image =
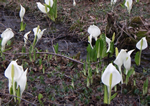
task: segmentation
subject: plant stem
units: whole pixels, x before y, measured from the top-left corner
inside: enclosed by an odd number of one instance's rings
[[[106,85],[104,85],[104,103],[107,104],[108,104],[108,90]]]
[[[111,85],[109,88],[109,99],[108,104],[110,104],[111,98]]]
[[[15,83],[13,79],[12,78],[13,88],[13,95],[16,96],[16,94]],[[16,102],[16,97],[14,97],[14,101]]]
[[[140,50],[139,55],[139,64],[138,64],[139,66],[141,62],[141,58],[142,50]]]

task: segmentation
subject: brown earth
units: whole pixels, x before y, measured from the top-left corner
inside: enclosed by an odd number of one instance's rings
[[[91,84],[89,88],[86,86],[87,76],[83,76],[83,63],[85,62],[87,53],[86,48],[88,45],[87,39],[89,35],[87,32],[88,27],[93,24],[97,25],[101,29],[102,33],[106,33],[106,34],[110,39],[112,37],[112,33],[115,32],[116,34],[115,46],[120,49],[125,48],[129,50],[135,48],[135,44],[142,36],[146,36],[149,42],[150,30],[150,0],[144,0],[137,3],[134,1],[130,17],[128,14],[126,8],[121,0],[118,0],[114,8],[114,12],[111,12],[110,0],[76,0],[78,4],[74,7],[72,4],[72,0],[58,0],[58,17],[56,22],[52,22],[48,17],[39,11],[36,5],[36,2],[39,1],[43,2],[43,0],[2,0],[0,3],[0,34],[7,28],[11,27],[14,33],[15,33],[15,37],[11,41],[11,46],[9,45],[5,48],[11,48],[0,56],[0,104],[3,106],[7,105],[14,106],[17,104],[13,102],[13,96],[9,95],[8,86],[8,82],[4,75],[4,72],[11,60],[17,60],[18,64],[23,65],[24,69],[28,68],[28,75],[27,87],[22,96],[21,106],[43,105],[45,106],[49,105],[66,106],[96,106],[105,105],[103,102],[103,85],[101,81],[100,73],[96,74],[95,67],[100,63],[91,64],[93,72],[93,84]],[[128,85],[117,85],[117,91],[113,90],[112,95],[117,92],[117,96],[111,101],[111,106],[130,106],[142,106],[150,105],[150,86],[148,89],[148,93],[143,96],[142,93],[143,82],[145,81],[148,76],[149,80],[149,86],[150,84],[150,69],[149,65],[150,55],[149,57],[150,51],[148,47],[146,50],[142,52],[142,63],[140,67],[136,67],[134,60],[134,56],[137,50],[134,52],[132,57],[133,67],[135,67],[136,75],[132,76],[129,81]],[[39,55],[37,52],[35,59],[33,57],[31,60],[29,53],[29,47],[34,38],[33,31],[29,36],[29,41],[26,48],[26,53],[22,53],[23,41],[23,35],[38,25],[39,25],[41,29],[47,28],[42,37],[35,47],[42,52]],[[20,4],[22,4],[26,9],[26,13],[24,17],[24,20],[27,25],[25,31],[19,33],[20,25],[20,20],[19,16]],[[59,48],[58,52],[60,55],[54,54],[53,44],[55,46],[58,42]],[[133,17],[140,17],[136,22],[132,21]],[[43,95],[41,102],[38,98],[39,93]],[[101,65],[99,68],[100,72],[105,69]],[[104,65],[114,60],[114,57],[113,60],[108,60]],[[133,85],[134,80],[136,82],[136,86]],[[74,88],[72,85],[74,82]],[[49,54],[46,52],[49,51]],[[42,61],[42,64],[39,62]]]

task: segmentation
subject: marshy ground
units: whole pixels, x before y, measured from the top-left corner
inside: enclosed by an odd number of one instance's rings
[[[27,87],[22,96],[21,106],[43,105],[72,106],[98,106],[103,105],[103,95],[104,97],[103,89],[103,85],[101,81],[101,73],[96,74],[96,66],[100,63],[95,63],[91,64],[93,72],[93,84],[89,88],[86,86],[87,76],[83,76],[83,64],[86,60],[88,42],[88,38],[89,34],[87,32],[88,27],[93,24],[97,25],[101,29],[102,33],[106,33],[110,40],[114,31],[116,34],[115,46],[119,48],[119,51],[122,48],[130,50],[131,49],[136,49],[135,45],[136,43],[141,37],[146,36],[149,43],[150,40],[150,0],[144,0],[137,3],[134,1],[130,16],[129,16],[125,6],[123,4],[123,0],[118,0],[112,13],[112,8],[110,4],[110,0],[77,0],[75,8],[72,4],[72,0],[58,0],[58,17],[54,23],[45,15],[39,11],[36,5],[36,1],[45,2],[42,0],[2,0],[0,3],[0,34],[7,28],[11,28],[15,34],[15,38],[11,39],[10,45],[7,46],[8,50],[1,55],[0,60],[0,102],[2,106],[9,105],[15,105],[13,102],[13,96],[9,95],[8,86],[8,80],[4,77],[4,72],[11,60],[17,60],[18,64],[23,65],[24,69],[28,68],[28,74]],[[121,106],[119,105],[128,106],[146,106],[150,105],[150,68],[149,64],[150,58],[150,52],[149,47],[142,52],[142,62],[140,67],[135,66],[134,58],[136,50],[135,51],[132,56],[132,63],[135,70],[136,74],[130,78],[128,85],[122,85],[122,93],[121,91],[121,87],[119,84],[117,87],[117,91],[112,90],[112,94],[117,92],[117,96],[111,101],[111,106]],[[29,41],[26,47],[26,53],[22,53],[24,43],[23,39],[23,35],[27,32],[38,26],[39,25],[41,29],[47,28],[42,37],[36,46],[36,52],[39,52],[34,56],[29,56],[29,46],[32,44],[34,37],[33,31],[29,36]],[[19,19],[20,3],[26,8],[26,13],[24,17],[24,21],[27,25],[25,31],[19,33],[20,25],[20,17]],[[148,76],[149,82],[148,93],[143,96],[142,91],[143,84]],[[54,50],[53,46],[57,44],[58,43],[59,47],[58,52],[59,56],[54,54]],[[113,60],[107,59],[103,65],[106,67],[108,63],[113,61],[116,58],[111,58]],[[43,94],[43,98],[39,100],[38,95]],[[100,73],[104,68],[102,65],[99,69]],[[136,82],[136,86],[134,86],[134,81]]]

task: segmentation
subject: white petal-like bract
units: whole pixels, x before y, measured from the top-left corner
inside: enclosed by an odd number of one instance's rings
[[[132,0],[126,0],[125,5],[126,6],[129,13],[129,15],[132,8]]]
[[[25,90],[27,79],[27,70],[29,69],[26,69],[22,74],[18,80],[17,83],[18,86],[20,86],[21,95],[21,97],[24,90]]]
[[[45,3],[51,7],[52,7],[54,2],[52,1],[54,0],[45,0]]]
[[[9,85],[9,91],[10,93],[10,88],[13,87],[13,89],[16,89],[12,86],[14,86],[16,81],[17,85],[17,89],[18,87],[19,85],[20,87],[20,92],[21,90],[20,95],[21,93],[20,97],[21,97],[23,92],[25,89],[26,84],[27,80],[27,75],[26,77],[27,72],[27,68],[26,71],[24,71],[22,66],[18,65],[16,61],[11,61],[7,68],[6,69],[4,73],[5,77],[8,78],[9,82],[8,87]],[[15,91],[13,94],[15,95]]]
[[[119,72],[116,68],[116,66],[115,68],[111,62],[106,68],[102,75],[102,78],[101,79],[104,84],[108,87],[110,87],[110,74],[112,74],[112,83],[111,88],[112,88],[121,81],[122,78],[120,73]]]
[[[127,56],[127,54],[125,49],[121,49],[121,50],[117,56],[114,62],[119,68],[119,71],[122,71],[120,69],[125,60]]]
[[[29,34],[32,32],[30,31],[26,33],[25,32],[24,39],[24,47],[27,43],[28,37],[28,33]]]
[[[40,2],[36,2],[37,4],[37,6],[41,12],[45,13],[49,12],[49,8],[47,8],[42,4]]]
[[[111,0],[111,5],[114,5],[117,1],[118,0]]]
[[[19,66],[16,61],[11,61],[11,62],[6,69],[4,73],[5,77],[9,78],[8,79],[12,80],[12,76],[13,76],[14,81],[17,81],[20,77],[21,76],[23,71],[21,67],[23,66]],[[14,67],[14,73],[12,73],[12,67]],[[13,74],[14,75],[12,75],[12,74]]]
[[[20,3],[20,8],[21,8],[19,13],[20,19],[21,17],[21,22],[23,22],[23,18],[25,13],[25,9]]]
[[[97,38],[101,33],[101,31],[98,27],[94,25],[90,25],[89,29],[88,27],[88,32],[90,35],[91,36],[95,38],[96,41],[97,39]]]
[[[73,6],[76,6],[76,2],[77,1],[73,0]]]
[[[146,37],[145,37],[141,38],[141,39],[138,43],[137,41],[136,48],[138,48],[139,50],[143,50],[147,48],[148,46],[147,42]]]
[[[111,40],[107,37],[106,36],[106,41],[108,45],[107,53],[108,51],[109,53],[110,48],[110,44]]]
[[[44,29],[41,31],[42,30],[37,27],[35,27],[34,29],[33,27],[34,36],[37,36],[37,42],[40,38],[41,40],[41,38],[43,34],[46,29]]]
[[[7,28],[1,35],[2,39],[1,46],[2,46],[1,49],[3,52],[5,50],[5,46],[8,41],[13,37],[14,37],[14,34],[11,28]]]
[[[135,50],[130,50],[131,51],[128,51],[126,59],[125,57],[124,66],[126,70],[126,76],[131,66],[131,55],[130,57],[131,53]]]

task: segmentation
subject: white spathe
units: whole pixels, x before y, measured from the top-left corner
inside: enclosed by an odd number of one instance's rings
[[[106,36],[106,41],[108,45],[107,53],[108,51],[109,53],[110,48],[110,44],[111,40],[107,37]]]
[[[52,1],[54,0],[45,0],[45,3],[51,7],[52,7],[54,2]]]
[[[114,62],[118,67],[120,72],[121,72],[121,67],[125,60],[127,56],[127,55],[126,51],[128,50],[122,49],[121,50],[117,56]]]
[[[128,50],[122,49],[121,50],[117,56],[114,62],[118,67],[121,74],[122,77],[122,75],[121,66],[122,66],[127,56],[127,55],[126,51]],[[121,83],[123,83],[123,78],[122,78]]]
[[[120,73],[119,72],[116,68],[115,65],[114,67],[112,63],[110,63],[106,68],[102,75],[102,78],[101,79],[104,84],[109,88],[110,88],[110,76],[112,73],[112,80],[111,85],[112,83],[111,88],[112,88],[121,81],[122,78]]]
[[[90,25],[89,29],[88,27],[88,32],[90,35],[90,36],[88,40],[88,41],[90,44],[93,49],[92,43],[91,45],[92,41],[92,38],[96,39],[94,40],[97,41],[97,37],[101,34],[101,30],[96,26],[94,25]]]
[[[29,32],[25,33],[24,38],[24,46],[27,44],[28,36],[31,32],[30,30]]]
[[[146,37],[145,37],[141,38],[141,39],[138,43],[137,41],[136,48],[138,48],[139,50],[143,50],[147,48],[148,46],[147,42]]]
[[[76,2],[77,1],[73,0],[73,6],[76,6]]]
[[[45,13],[49,12],[49,8],[47,8],[42,4],[40,2],[36,2],[37,4],[37,6],[41,12]]]
[[[124,66],[126,70],[126,76],[131,66],[131,55],[130,57],[131,54],[134,50],[135,49],[128,51],[127,55],[125,56],[127,56],[124,61]]]
[[[117,1],[118,0],[111,0],[111,5],[114,5]]]
[[[5,50],[5,46],[8,41],[13,37],[14,37],[14,34],[11,28],[7,28],[1,35],[2,39],[1,46],[2,46],[1,49],[3,52]]]
[[[132,8],[132,0],[126,0],[125,5],[126,6],[129,13],[129,15]]]
[[[22,75],[23,69],[22,71],[22,66],[19,66],[16,61],[11,61],[7,68],[6,69],[4,73],[5,77],[6,77],[10,80],[12,80],[12,76],[13,76],[14,81],[17,81],[20,77]],[[12,72],[12,64],[14,67],[14,74]],[[12,74],[13,74],[13,75],[12,75]]]
[[[46,29],[44,29],[41,31],[42,30],[37,27],[35,27],[34,29],[33,27],[34,36],[37,36],[37,42],[40,38],[41,40],[41,38],[43,34]]]
[[[21,75],[22,75],[23,69],[22,71],[22,66],[19,66],[16,61],[11,61],[11,62],[8,66],[4,73],[5,77],[9,79],[9,91],[10,93],[10,89],[12,85],[16,82],[17,82]],[[14,72],[12,72],[12,65],[14,68]],[[13,79],[13,83],[12,82]]]
[[[18,65],[16,61],[11,61],[7,68],[6,69],[4,73],[5,77],[8,78],[9,82],[8,87],[9,85],[9,93],[10,91],[11,85],[12,87],[14,83],[17,82],[17,87],[20,86],[21,95],[19,96],[21,96],[23,92],[25,89],[26,84],[27,80],[27,75],[26,77],[27,72],[27,68],[26,71],[24,71],[22,66]],[[14,69],[13,71],[11,70]],[[13,80],[13,84],[12,82]]]
[[[91,36],[95,38],[96,41],[97,39],[97,38],[101,33],[100,29],[96,26],[94,25],[90,25],[89,29],[88,27],[88,32],[90,35]]]
[[[26,71],[23,71],[22,75],[20,77],[17,82],[17,85],[20,86],[21,95],[21,97],[24,90],[25,90],[27,79],[27,71],[29,69],[24,70]]]
[[[25,8],[20,4],[21,9],[20,10],[19,15],[21,19],[21,22],[23,22],[23,18],[25,13]]]

